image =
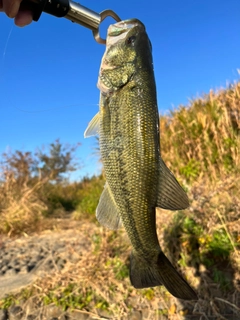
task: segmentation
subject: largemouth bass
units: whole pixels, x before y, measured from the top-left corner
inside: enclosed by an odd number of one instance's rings
[[[149,40],[143,24],[138,19],[131,19],[111,25],[108,30],[106,49],[101,64],[98,81],[98,86],[101,92],[100,99],[100,111],[91,121],[85,132],[85,137],[99,134],[100,151],[107,181],[96,211],[97,220],[103,225],[111,229],[117,229],[122,223],[130,239],[133,248],[130,261],[130,278],[132,285],[136,288],[154,287],[163,284],[171,294],[179,298],[188,300],[197,299],[195,292],[175,269],[160,248],[156,230],[155,207],[173,210],[186,209],[189,205],[187,195],[163,161],[160,152],[159,117],[157,105],[156,90],[153,68],[151,44]]]

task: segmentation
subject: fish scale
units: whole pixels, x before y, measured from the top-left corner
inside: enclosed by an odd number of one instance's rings
[[[102,159],[105,170],[106,179],[115,199],[121,211],[121,216],[124,226],[128,233],[134,248],[142,251],[146,247],[141,245],[142,241],[146,243],[148,247],[152,249],[158,247],[158,240],[156,234],[152,233],[152,226],[155,225],[155,217],[153,217],[152,212],[156,205],[157,189],[156,180],[156,176],[158,176],[160,167],[158,154],[159,150],[158,140],[154,136],[156,129],[154,124],[156,121],[155,111],[156,102],[150,99],[153,90],[149,87],[145,88],[150,92],[144,94],[150,98],[145,97],[145,101],[149,101],[147,109],[141,101],[141,97],[136,94],[137,89],[137,85],[130,91],[128,87],[134,85],[131,83],[125,86],[119,98],[118,92],[112,94],[112,98],[107,105],[101,103],[100,118],[102,122],[100,122],[100,147],[102,154]],[[108,112],[112,114],[111,121],[112,126],[109,126],[108,117],[101,116],[103,112]],[[135,239],[134,234],[142,233],[141,239]],[[115,145],[114,140],[121,138],[120,145]],[[109,152],[107,145],[114,145],[115,147]],[[138,121],[139,117],[141,122],[140,126],[140,130],[136,130],[139,125]],[[141,211],[138,216],[134,215],[134,212],[138,212]],[[148,148],[145,147],[145,141],[148,141]],[[148,237],[151,229],[152,236]],[[143,132],[140,136],[138,131]],[[116,182],[116,175],[118,175],[118,179]],[[138,82],[138,78],[133,81]],[[149,212],[149,202],[151,207]],[[139,77],[142,77],[140,72]],[[142,174],[136,174],[137,172]]]
[[[103,225],[111,229],[118,229],[122,223],[133,246],[130,261],[130,279],[133,286],[139,288],[154,287],[162,284],[176,297],[188,300],[197,299],[195,292],[175,269],[162,251],[158,239],[156,229],[156,207],[173,210],[185,209],[189,204],[186,194],[161,158],[160,149],[159,120],[151,47],[144,25],[138,19],[129,19],[110,26],[108,32],[106,50],[103,56],[99,74],[98,85],[101,92],[100,99],[100,111],[92,120],[85,132],[85,137],[99,133],[100,151],[106,178],[106,183],[96,211],[97,220]]]

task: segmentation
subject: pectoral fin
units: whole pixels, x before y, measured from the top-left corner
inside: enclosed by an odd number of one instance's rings
[[[98,135],[99,131],[99,111],[92,119],[89,123],[87,128],[84,133],[84,138],[90,137],[93,136]]]
[[[98,206],[96,212],[96,217],[100,224],[110,229],[115,230],[121,227],[121,220],[118,208],[117,207],[112,194],[108,185],[107,183],[100,198]]]
[[[189,204],[188,198],[185,192],[180,185],[174,176],[168,168],[162,159],[160,159],[160,169],[159,186],[157,202],[157,207],[164,208],[162,209],[177,210],[181,210],[186,208],[190,205]]]

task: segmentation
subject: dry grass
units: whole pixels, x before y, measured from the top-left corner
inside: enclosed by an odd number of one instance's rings
[[[36,224],[42,219],[42,215],[43,211],[47,209],[46,206],[39,198],[38,191],[46,181],[38,181],[34,186],[30,187],[25,183],[19,184],[19,181],[15,179],[15,178],[11,171],[5,171],[5,179],[4,183],[0,187],[0,233],[7,233],[9,236],[13,234],[20,234],[29,230],[36,228]]]
[[[212,181],[219,179],[219,176],[235,171],[239,171],[240,163],[240,82],[230,89],[226,90],[221,90],[215,93],[212,91],[207,95],[200,99],[193,100],[188,108],[182,107],[172,112],[170,117],[161,117],[160,121],[161,143],[161,149],[164,161],[170,166],[172,171],[180,177],[184,177],[191,182],[203,176]]]

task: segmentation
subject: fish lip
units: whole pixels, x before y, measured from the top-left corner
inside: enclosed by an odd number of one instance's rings
[[[135,19],[131,19],[123,20],[114,24],[110,25],[108,29],[108,36],[117,36],[121,35],[134,27],[137,27],[145,31],[145,27],[141,21],[137,19],[133,18]]]

